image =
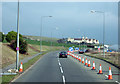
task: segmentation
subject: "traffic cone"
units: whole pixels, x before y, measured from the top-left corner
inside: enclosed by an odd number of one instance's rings
[[[84,57],[82,57],[82,63],[84,63]]]
[[[104,74],[102,72],[102,68],[100,63],[99,72],[98,74]]]
[[[77,59],[78,61],[78,57],[77,55]]]
[[[85,65],[87,65],[87,59],[86,57]]]
[[[111,66],[110,68],[109,66],[109,71],[108,80],[111,80],[112,78]]]
[[[93,65],[92,70],[95,70],[95,64],[93,60]]]
[[[90,60],[88,60],[88,67],[92,66],[90,64]]]
[[[74,54],[72,54],[72,55],[74,59]]]
[[[79,60],[81,63],[81,57],[80,55]]]
[[[22,61],[20,67],[19,72],[23,72],[23,70]]]

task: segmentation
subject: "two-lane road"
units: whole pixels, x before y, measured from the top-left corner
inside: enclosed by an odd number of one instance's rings
[[[95,72],[97,71],[92,71],[90,68],[86,67],[81,63],[77,60],[74,59],[70,56],[67,57],[69,58],[59,58],[58,55],[59,52],[55,51],[57,52],[51,52],[41,57],[39,61],[30,69],[25,73],[20,76],[20,77],[13,81],[14,82],[60,82],[65,84],[67,82],[115,82],[115,80],[106,80],[107,78],[102,74],[103,75],[99,75]]]

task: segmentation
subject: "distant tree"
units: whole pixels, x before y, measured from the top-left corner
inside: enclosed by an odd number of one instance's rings
[[[5,35],[4,36],[3,32],[0,32],[0,42],[3,42]]]
[[[13,41],[11,40],[16,40],[17,38],[17,32],[13,31],[12,31],[8,32],[8,34],[6,36],[6,40],[9,42]],[[23,35],[19,34],[19,38],[22,38],[22,36]]]
[[[71,44],[71,41],[67,41],[67,44]]]
[[[20,48],[19,52],[22,54],[26,54],[28,50],[28,44],[24,39],[20,38],[19,41],[19,50]],[[17,40],[12,40],[10,45],[12,49],[13,48],[16,52],[17,43]]]

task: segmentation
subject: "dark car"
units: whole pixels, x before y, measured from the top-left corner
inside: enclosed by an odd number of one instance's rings
[[[80,49],[79,54],[81,54],[85,53],[86,50],[81,50]]]
[[[63,51],[59,53],[59,58],[67,58],[67,52]]]

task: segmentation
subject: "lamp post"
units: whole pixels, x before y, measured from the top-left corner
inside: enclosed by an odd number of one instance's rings
[[[96,13],[94,12],[98,13],[102,13],[103,15],[103,55],[105,59],[105,50],[104,46],[105,42],[105,12],[101,11],[97,11],[91,10],[91,13]]]
[[[19,65],[19,0],[18,1],[18,5],[17,18],[17,44],[16,51],[17,49],[16,58],[16,71],[18,71]]]
[[[43,19],[46,17],[53,17],[51,16],[41,16],[41,22],[40,35],[40,52],[42,52],[42,33],[43,23]]]

